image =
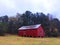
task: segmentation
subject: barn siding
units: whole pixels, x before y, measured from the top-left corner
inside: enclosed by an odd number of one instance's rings
[[[30,29],[28,30],[19,30],[18,32],[20,37],[21,36],[26,36],[31,37],[29,36],[33,37],[36,37],[37,35],[37,29],[31,29],[33,30]]]

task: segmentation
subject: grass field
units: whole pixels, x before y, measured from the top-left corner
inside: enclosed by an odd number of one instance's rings
[[[60,45],[60,38],[33,38],[21,37],[14,35],[10,35],[6,36],[0,36],[0,45]]]

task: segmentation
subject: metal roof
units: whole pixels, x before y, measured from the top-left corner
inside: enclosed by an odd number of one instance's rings
[[[32,29],[36,29],[40,26],[42,25],[40,24],[36,24],[38,25],[33,25],[27,26],[23,26],[17,30],[21,30]]]

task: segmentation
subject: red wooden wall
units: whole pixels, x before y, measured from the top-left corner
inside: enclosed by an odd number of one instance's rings
[[[42,27],[41,26],[37,29],[30,29],[22,30],[18,30],[18,35],[21,36],[26,36],[31,37],[29,36],[34,37],[38,37],[43,36],[44,38],[45,34],[45,33]]]

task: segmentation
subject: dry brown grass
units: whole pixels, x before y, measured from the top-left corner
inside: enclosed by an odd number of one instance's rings
[[[21,37],[14,35],[8,35],[6,36],[0,36],[0,45],[60,45],[60,38],[31,38],[25,37]]]

